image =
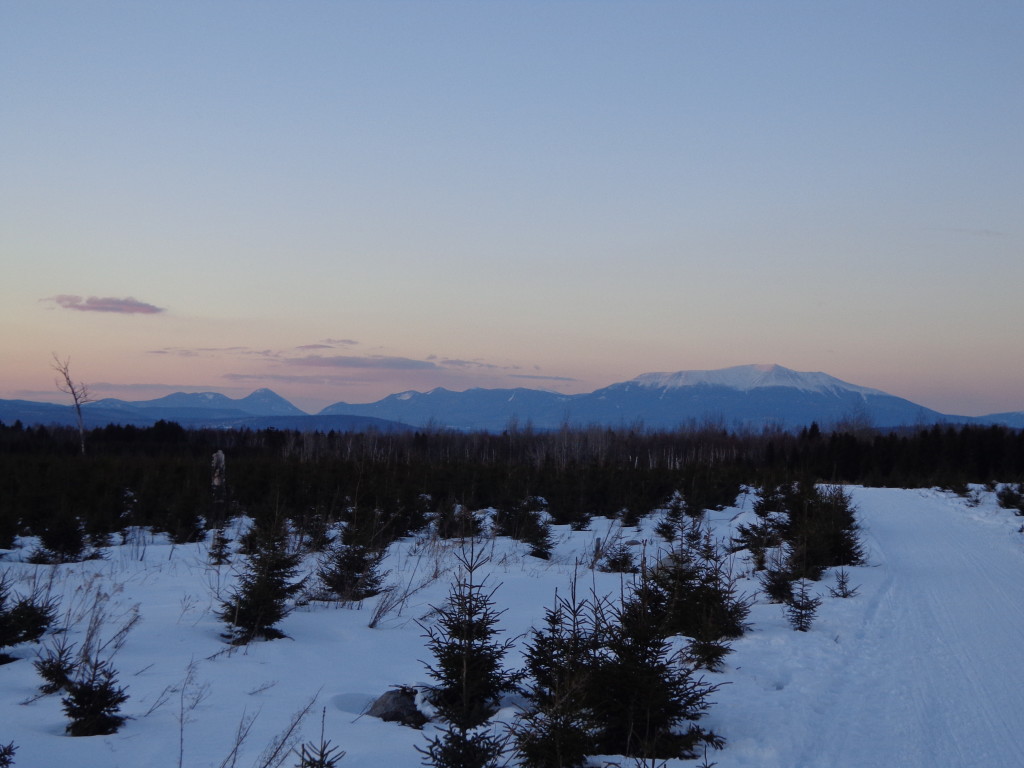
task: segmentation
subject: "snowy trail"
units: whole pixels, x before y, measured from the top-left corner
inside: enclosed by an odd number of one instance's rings
[[[1024,744],[1020,736],[1024,698],[1024,665],[1020,664],[1024,635],[1024,562],[1019,541],[1005,536],[1004,529],[970,517],[958,502],[944,499],[934,491],[907,491],[895,496],[891,490],[857,489],[855,497],[872,565],[878,565],[884,576],[858,599],[866,601],[861,625],[834,639],[844,650],[816,707],[818,725],[794,765],[825,768],[887,766],[1024,766]]]

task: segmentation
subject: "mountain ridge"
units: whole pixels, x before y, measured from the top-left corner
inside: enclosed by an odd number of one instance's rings
[[[674,429],[694,424],[711,423],[738,429],[777,427],[793,430],[817,422],[820,426],[849,425],[870,425],[882,428],[937,423],[992,423],[985,417],[967,417],[944,414],[876,389],[846,382],[822,372],[798,372],[776,364],[757,364],[718,369],[645,374],[586,393],[571,395],[528,389],[470,389],[459,393],[439,387],[426,392],[404,391],[366,404],[334,403],[320,413],[374,415],[420,426],[433,425],[458,429],[499,431],[514,423],[541,429],[556,429],[563,425]]]
[[[564,426],[640,427],[650,429],[673,429],[700,424],[714,424],[731,429],[798,428],[815,423],[826,428],[855,425],[883,428],[939,423],[999,424],[1024,429],[1024,410],[969,418],[944,414],[880,390],[846,382],[823,372],[800,372],[775,364],[755,364],[720,369],[646,373],[590,392],[570,395],[530,388],[471,388],[460,392],[437,386],[425,392],[404,390],[370,403],[332,403],[315,414],[306,413],[269,388],[261,388],[240,399],[213,392],[175,393],[142,402],[108,398],[90,403],[82,409],[88,427],[117,423],[144,426],[162,419],[193,427],[233,428],[237,427],[318,430],[369,427],[388,429],[441,428],[500,431],[515,425],[554,430]],[[75,424],[71,406],[20,400],[0,400],[0,422]]]

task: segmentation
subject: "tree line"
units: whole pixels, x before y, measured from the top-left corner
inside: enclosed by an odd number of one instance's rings
[[[498,508],[513,529],[531,524],[522,511],[541,498],[552,523],[586,528],[592,515],[638,519],[661,505],[677,490],[697,509],[731,504],[741,484],[763,485],[795,478],[821,482],[903,487],[939,486],[962,489],[967,482],[1019,482],[1024,476],[1024,432],[1003,427],[940,426],[892,432],[823,432],[814,425],[799,432],[737,433],[714,427],[670,431],[564,429],[548,432],[514,429],[499,433],[445,431],[303,433],[283,430],[191,430],[167,421],[149,427],[109,426],[85,433],[86,453],[81,453],[81,435],[73,428],[0,424],[0,547],[10,547],[16,534],[48,535],[55,551],[85,547],[132,526],[145,526],[183,542],[195,540],[230,516],[287,518],[313,538],[334,523],[345,522],[352,542],[380,546],[437,519],[456,536],[469,521],[464,510]],[[226,488],[217,493],[211,482],[211,456],[218,450],[227,457]],[[60,541],[61,533],[80,528],[84,540]]]

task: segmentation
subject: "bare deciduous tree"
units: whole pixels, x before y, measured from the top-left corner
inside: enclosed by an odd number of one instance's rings
[[[92,401],[87,384],[80,382],[75,382],[72,378],[70,372],[70,356],[62,359],[53,352],[53,369],[60,375],[55,381],[58,390],[71,396],[75,410],[80,440],[80,453],[85,454],[84,421],[82,411],[82,405]]]

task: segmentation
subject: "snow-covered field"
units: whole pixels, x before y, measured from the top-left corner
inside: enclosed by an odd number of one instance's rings
[[[981,492],[978,507],[942,491],[852,488],[869,564],[848,570],[859,594],[847,600],[829,597],[830,573],[815,589],[825,599],[810,633],[793,632],[779,607],[759,600],[751,610],[752,631],[735,642],[722,672],[706,678],[723,684],[704,723],[728,739],[725,750],[707,756],[721,768],[1024,766],[1020,729],[1024,710],[1024,537],[1019,531],[1022,520],[997,506],[991,493]],[[19,562],[20,550],[0,560],[18,591],[27,592],[31,581],[52,578],[72,640],[79,639],[98,594],[107,614],[107,637],[137,609],[141,617],[113,662],[130,697],[122,709],[130,718],[115,736],[67,737],[59,695],[39,696],[32,644],[8,649],[19,660],[0,667],[0,744],[15,742],[17,768],[250,767],[299,710],[316,699],[301,727],[302,741],[319,740],[322,712],[325,737],[348,753],[339,765],[349,768],[420,765],[425,733],[360,714],[369,701],[395,684],[428,684],[422,620],[446,598],[457,543],[423,538],[393,544],[384,566],[406,599],[369,628],[379,598],[369,598],[358,610],[319,603],[300,607],[280,624],[289,638],[234,648],[225,645],[214,609],[234,578],[231,566],[211,567],[201,544],[173,547],[152,537],[110,549],[106,560],[59,566],[35,566]],[[615,528],[599,517],[587,533],[557,528],[558,544],[551,562],[528,557],[524,545],[503,539],[483,542],[491,556],[487,570],[508,636],[526,633],[576,571],[581,587],[618,594],[621,577],[584,569],[597,537],[616,536]],[[738,507],[712,513],[712,524],[720,537],[750,516],[751,496],[740,496]],[[649,519],[621,534],[651,552],[660,545]],[[233,763],[230,758],[240,724],[252,726]],[[495,719],[512,720],[514,700]],[[757,582],[744,578],[740,584],[753,595]],[[668,761],[669,766],[695,765],[697,761]],[[510,667],[518,664],[518,649],[508,659]],[[736,570],[750,572],[741,557]]]

